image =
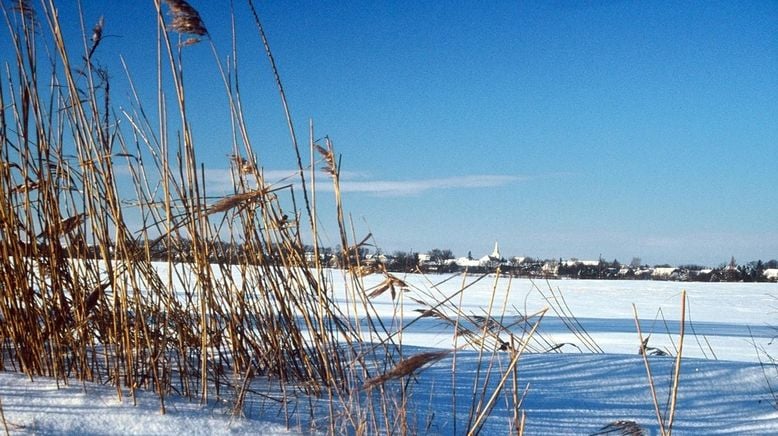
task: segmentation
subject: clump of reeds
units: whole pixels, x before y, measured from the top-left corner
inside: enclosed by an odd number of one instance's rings
[[[127,79],[132,101],[118,110],[113,104],[111,74],[98,67],[106,24],[102,18],[83,39],[84,56],[73,56],[51,3],[44,3],[36,10],[22,0],[3,10],[14,53],[0,78],[0,367],[20,370],[31,377],[50,376],[64,383],[88,379],[114,385],[118,396],[134,398],[138,389],[154,390],[164,413],[168,396],[176,394],[206,402],[214,397],[232,399],[238,415],[253,393],[274,400],[290,424],[302,413],[290,400],[297,394],[318,396],[327,400],[327,432],[406,433],[409,390],[371,389],[418,373],[422,368],[449,356],[456,372],[456,351],[422,352],[404,359],[399,339],[404,327],[430,316],[452,327],[455,350],[474,349],[481,361],[471,387],[473,399],[466,428],[478,432],[501,394],[514,409],[516,428],[523,428],[517,366],[522,351],[542,350],[534,337],[545,310],[506,324],[507,295],[500,306],[496,289],[484,313],[468,313],[461,309],[461,296],[478,278],[452,295],[443,295],[432,283],[430,291],[412,290],[405,279],[373,266],[363,265],[358,254],[373,236],[350,236],[341,197],[339,162],[331,140],[315,141],[310,127],[310,165],[303,165],[280,78],[253,3],[249,2],[284,105],[299,172],[289,185],[275,186],[264,180],[240,102],[236,65],[223,65],[215,46],[213,52],[223,81],[234,133],[225,165],[232,165],[232,191],[211,193],[197,152],[189,114],[198,109],[186,106],[182,47],[190,42],[173,44],[168,31],[199,38],[210,34],[197,10],[184,0],[165,0],[172,19],[165,23],[161,0],[154,1],[159,27],[157,75],[173,85],[154,89],[159,120],[150,121],[146,107],[155,102],[143,101],[128,70]],[[341,267],[350,273],[348,309],[335,303],[329,274],[319,260],[306,261],[302,234],[308,233],[317,250],[321,244],[314,183],[318,164],[333,186]],[[417,318],[393,328],[383,324],[370,302],[388,292],[400,308],[405,297],[422,305]],[[363,287],[362,278],[371,273],[384,275],[374,288]],[[273,380],[273,390],[259,392],[258,380]],[[51,42],[52,50],[37,50],[44,41]],[[510,360],[504,371],[499,365],[502,356]],[[488,391],[489,380],[497,378],[497,387]],[[49,71],[52,76],[43,81],[38,72]],[[302,191],[304,201],[299,205],[295,193]],[[312,171],[308,186],[304,170]]]
[[[72,378],[112,383],[121,397],[143,387],[157,391],[164,412],[166,396],[174,392],[208,401],[210,391],[220,397],[238,389],[245,393],[245,382],[256,376],[277,377],[291,390],[338,395],[346,389],[348,377],[338,343],[356,340],[356,334],[330,299],[328,284],[321,271],[312,269],[304,260],[298,219],[298,211],[282,207],[292,189],[266,185],[254,165],[241,158],[235,189],[214,201],[205,194],[207,183],[201,175],[186,114],[182,80],[173,87],[182,119],[180,124],[158,127],[149,122],[137,93],[130,109],[119,112],[110,107],[108,74],[94,68],[105,24],[102,19],[94,26],[82,63],[71,58],[56,14],[44,5],[41,11],[50,25],[40,35],[29,20],[14,20],[14,10],[26,18],[35,12],[25,1],[4,11],[12,39],[19,84],[6,72],[0,87],[0,257],[0,312],[3,361],[32,376],[45,375],[67,382]],[[172,21],[164,29],[202,37],[208,33],[198,12],[188,2],[168,0]],[[64,65],[52,71],[51,82],[66,85],[48,88],[33,75],[39,62]],[[127,165],[135,198],[119,187],[117,165]],[[142,228],[130,227],[126,206],[129,201],[136,206],[143,221]],[[242,144],[236,139],[233,156],[254,156],[248,136]],[[54,41],[55,51],[34,50],[46,35]],[[180,79],[180,57],[170,54],[171,74]],[[169,145],[177,125],[182,130],[178,150]],[[172,49],[167,32],[161,32],[162,46]],[[114,117],[118,113],[130,124],[126,131]],[[246,131],[242,115],[235,110],[236,124]],[[234,100],[236,89],[227,85],[228,97]],[[78,148],[62,138],[78,137]],[[242,178],[256,176],[253,184],[243,183]],[[167,90],[157,89],[160,102]],[[42,53],[51,53],[51,58],[39,59]]]

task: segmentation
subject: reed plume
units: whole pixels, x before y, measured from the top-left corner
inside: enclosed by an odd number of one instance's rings
[[[169,29],[182,34],[191,34],[201,36],[208,35],[208,32],[200,16],[199,12],[184,0],[164,0],[168,6],[173,17],[172,21],[169,25]]]
[[[398,379],[409,375],[417,371],[424,366],[442,359],[452,353],[452,350],[445,350],[441,351],[436,351],[420,353],[402,361],[385,373],[373,378],[366,380],[362,389],[368,389],[384,383],[393,379]]]

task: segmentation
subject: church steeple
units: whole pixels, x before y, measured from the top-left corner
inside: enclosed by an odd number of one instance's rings
[[[501,259],[501,255],[499,251],[498,243],[496,240],[494,247],[494,249],[490,257],[494,259]]]

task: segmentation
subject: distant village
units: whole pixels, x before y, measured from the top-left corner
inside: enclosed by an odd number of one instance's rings
[[[573,258],[565,259],[542,259],[524,256],[504,257],[501,253],[497,242],[490,253],[475,257],[470,253],[463,257],[455,257],[451,250],[434,249],[423,253],[398,251],[388,254],[379,249],[372,251],[365,246],[349,249],[350,263],[381,268],[393,272],[452,273],[466,271],[473,273],[494,273],[499,267],[499,273],[516,277],[563,279],[661,280],[668,281],[732,282],[778,282],[778,260],[773,259],[768,261],[757,260],[739,264],[733,257],[716,267],[689,264],[676,266],[665,264],[651,266],[641,262],[641,258],[634,258],[627,263],[602,259],[590,260]],[[321,247],[316,250],[309,244],[299,248],[306,264],[338,268],[344,265],[344,252],[339,248]],[[190,241],[177,239],[163,241],[151,250],[152,260],[171,260],[177,262],[192,262]],[[211,252],[210,262],[229,262],[233,259],[241,256],[244,246],[226,243]],[[272,257],[267,257],[267,262],[273,262]]]
[[[627,264],[622,264],[618,260],[608,261],[603,259],[585,260],[575,258],[565,259],[538,259],[530,257],[517,257],[506,258],[501,255],[499,246],[496,242],[490,254],[475,258],[470,254],[465,257],[455,258],[450,250],[435,249],[425,253],[409,254],[397,251],[394,255],[387,255],[382,253],[366,254],[363,260],[366,264],[380,263],[389,271],[412,271],[450,273],[466,270],[472,272],[494,272],[499,268],[500,273],[517,277],[541,278],[582,279],[649,280],[719,282],[778,282],[778,260],[773,259],[766,262],[759,260],[738,265],[733,256],[728,262],[714,268],[697,265],[686,265],[672,266],[667,264],[651,266],[642,264],[640,258],[634,258]]]

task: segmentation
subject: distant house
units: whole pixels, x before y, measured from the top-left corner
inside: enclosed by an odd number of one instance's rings
[[[456,259],[455,263],[460,267],[465,268],[475,268],[480,266],[480,261],[477,259],[473,259],[466,257],[461,257],[457,259]]]
[[[674,267],[658,267],[653,270],[651,274],[651,278],[657,280],[669,280],[673,278],[678,275],[679,269]]]
[[[778,268],[770,268],[772,269],[767,269],[763,270],[763,276],[769,281],[774,281],[772,282],[778,281]]]
[[[511,258],[511,263],[512,263],[516,265],[520,265],[526,262],[528,258],[525,256],[513,256],[515,257]]]
[[[556,275],[558,272],[559,268],[559,264],[557,261],[553,260],[552,261],[548,261],[544,263],[541,269],[542,273],[545,275]]]
[[[638,269],[634,271],[634,278],[643,280],[651,278],[653,271],[654,270],[648,269]]]
[[[502,258],[499,249],[498,242],[495,242],[494,248],[492,253],[484,256],[479,259],[475,259],[468,257],[461,257],[454,262],[460,267],[467,268],[485,268],[490,269],[495,268],[500,265]]]
[[[696,270],[688,270],[687,275],[688,279],[692,281],[710,281],[714,270],[707,268]]]
[[[590,267],[597,267],[601,264],[599,260],[572,260],[567,262],[568,266],[580,265]]]
[[[375,264],[377,263],[386,265],[391,263],[395,258],[392,256],[386,255],[383,253],[371,254],[366,255],[364,262],[367,264]]]
[[[581,278],[597,278],[600,274],[601,261],[597,260],[581,260],[574,258],[567,260],[551,260],[544,263],[541,269],[542,273],[546,276],[576,277]]]

